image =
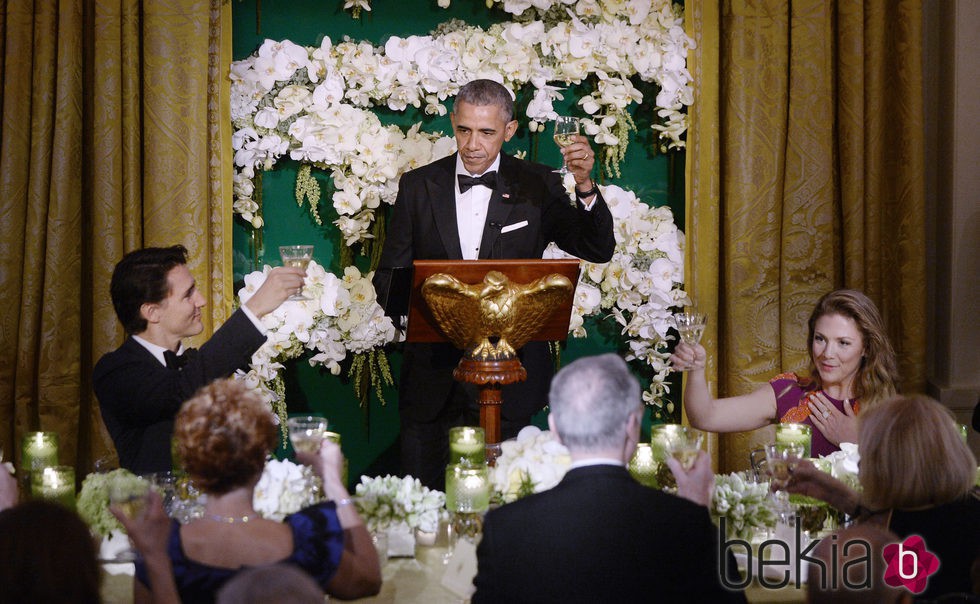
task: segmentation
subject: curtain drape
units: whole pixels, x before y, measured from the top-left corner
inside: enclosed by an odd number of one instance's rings
[[[25,431],[52,430],[60,436],[60,462],[77,466],[82,477],[99,458],[113,464],[115,453],[101,422],[90,379],[93,362],[124,339],[107,293],[112,269],[124,253],[143,246],[182,243],[190,252],[192,272],[211,303],[205,334],[229,315],[231,300],[231,172],[221,161],[221,151],[230,147],[226,71],[231,59],[230,7],[220,0],[65,0],[58,2],[4,2],[0,19],[3,99],[0,138],[0,211],[5,229],[0,248],[0,375],[0,443],[11,460]]]
[[[925,311],[923,117],[921,90],[921,0],[874,0],[830,2],[821,0],[694,0],[686,2],[689,31],[699,45],[690,59],[697,87],[689,134],[687,219],[688,287],[698,304],[709,312],[712,323],[705,339],[710,359],[709,378],[719,396],[739,395],[753,390],[781,371],[806,368],[806,321],[818,297],[833,288],[850,287],[864,291],[878,304],[899,357],[903,391],[922,391],[925,381]],[[771,427],[755,433],[725,435],[720,441],[720,470],[745,468],[749,449],[770,438]]]

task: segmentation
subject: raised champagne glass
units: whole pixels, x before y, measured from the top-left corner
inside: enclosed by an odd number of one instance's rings
[[[328,426],[327,419],[321,416],[309,415],[292,417],[287,419],[287,426],[289,438],[294,450],[298,452],[315,453],[319,450],[321,442],[325,439]]]
[[[562,148],[572,144],[575,136],[579,134],[579,119],[568,116],[558,116],[555,120],[553,138],[557,145]],[[563,157],[562,167],[554,172],[564,176],[570,172],[567,167],[567,163]]]
[[[308,265],[312,261],[314,245],[286,245],[280,247],[280,254],[284,266],[299,268],[305,271]],[[297,293],[290,296],[287,300],[294,301],[302,301],[312,299],[301,293]]]
[[[667,444],[670,455],[679,462],[685,472],[690,471],[694,464],[701,449],[705,434],[700,430],[687,426],[680,426],[673,434],[668,437]]]
[[[693,346],[700,343],[705,327],[707,317],[706,314],[697,312],[695,308],[687,311],[674,314],[672,318],[673,324],[679,335],[682,342]],[[687,367],[675,369],[679,371],[686,371]]]

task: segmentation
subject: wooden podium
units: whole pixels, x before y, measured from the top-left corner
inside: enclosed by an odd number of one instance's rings
[[[502,273],[514,284],[525,285],[551,275],[561,275],[571,282],[571,291],[554,308],[528,341],[564,341],[567,336],[574,292],[580,269],[580,261],[576,259],[563,260],[415,260],[410,298],[406,342],[444,342],[453,340],[440,327],[422,293],[422,285],[433,275],[448,275],[465,284],[474,285],[482,283],[490,271]],[[480,419],[488,446],[499,443],[501,435],[500,424],[501,386],[525,380],[527,374],[518,357],[494,360],[467,358],[464,350],[464,355],[454,372],[454,379],[479,386]],[[523,319],[519,316],[515,316],[517,322]]]

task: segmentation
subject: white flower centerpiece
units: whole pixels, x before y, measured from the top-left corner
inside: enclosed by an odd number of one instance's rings
[[[445,493],[422,486],[419,480],[411,476],[399,477],[388,475],[382,477],[362,477],[355,490],[355,503],[369,530],[373,532],[388,532],[389,556],[414,556],[414,530],[432,534],[437,531],[439,524],[445,513]]]
[[[769,482],[755,482],[747,472],[738,472],[727,475],[717,475],[710,508],[712,520],[719,525],[724,517],[727,537],[749,540],[757,530],[775,527],[776,517],[769,494]]]
[[[253,508],[265,518],[280,521],[287,516],[316,503],[322,499],[322,492],[320,480],[309,466],[297,464],[291,461],[272,458],[266,462],[262,475],[253,492]]]
[[[396,339],[395,326],[377,302],[375,291],[371,282],[372,273],[362,274],[355,266],[347,267],[341,279],[312,260],[307,267],[304,293],[311,299],[303,301],[287,301],[260,319],[267,332],[267,341],[253,354],[248,372],[238,372],[237,377],[259,391],[270,404],[284,427],[286,416],[284,386],[279,375],[283,362],[298,357],[308,350],[314,353],[309,360],[311,366],[323,366],[336,376],[341,370],[340,364],[350,352],[355,357],[351,367],[355,373],[366,364],[376,363],[380,372],[371,371],[372,379],[392,383],[385,356],[377,351],[382,345]],[[265,266],[263,270],[250,273],[244,277],[245,286],[238,292],[240,304],[246,303],[264,282],[271,267]],[[373,385],[380,392],[381,383],[376,380]]]
[[[497,503],[508,503],[525,496],[552,488],[560,482],[571,463],[571,458],[566,447],[560,443],[551,431],[543,431],[535,426],[527,426],[518,433],[517,438],[501,442],[501,453],[490,473],[493,492],[493,500]]]

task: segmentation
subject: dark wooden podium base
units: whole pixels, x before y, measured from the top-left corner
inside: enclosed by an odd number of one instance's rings
[[[488,445],[499,443],[501,439],[501,386],[509,384],[524,381],[528,374],[518,358],[499,361],[482,361],[462,358],[453,373],[455,380],[480,386],[479,402],[481,427],[485,430],[485,440]]]

